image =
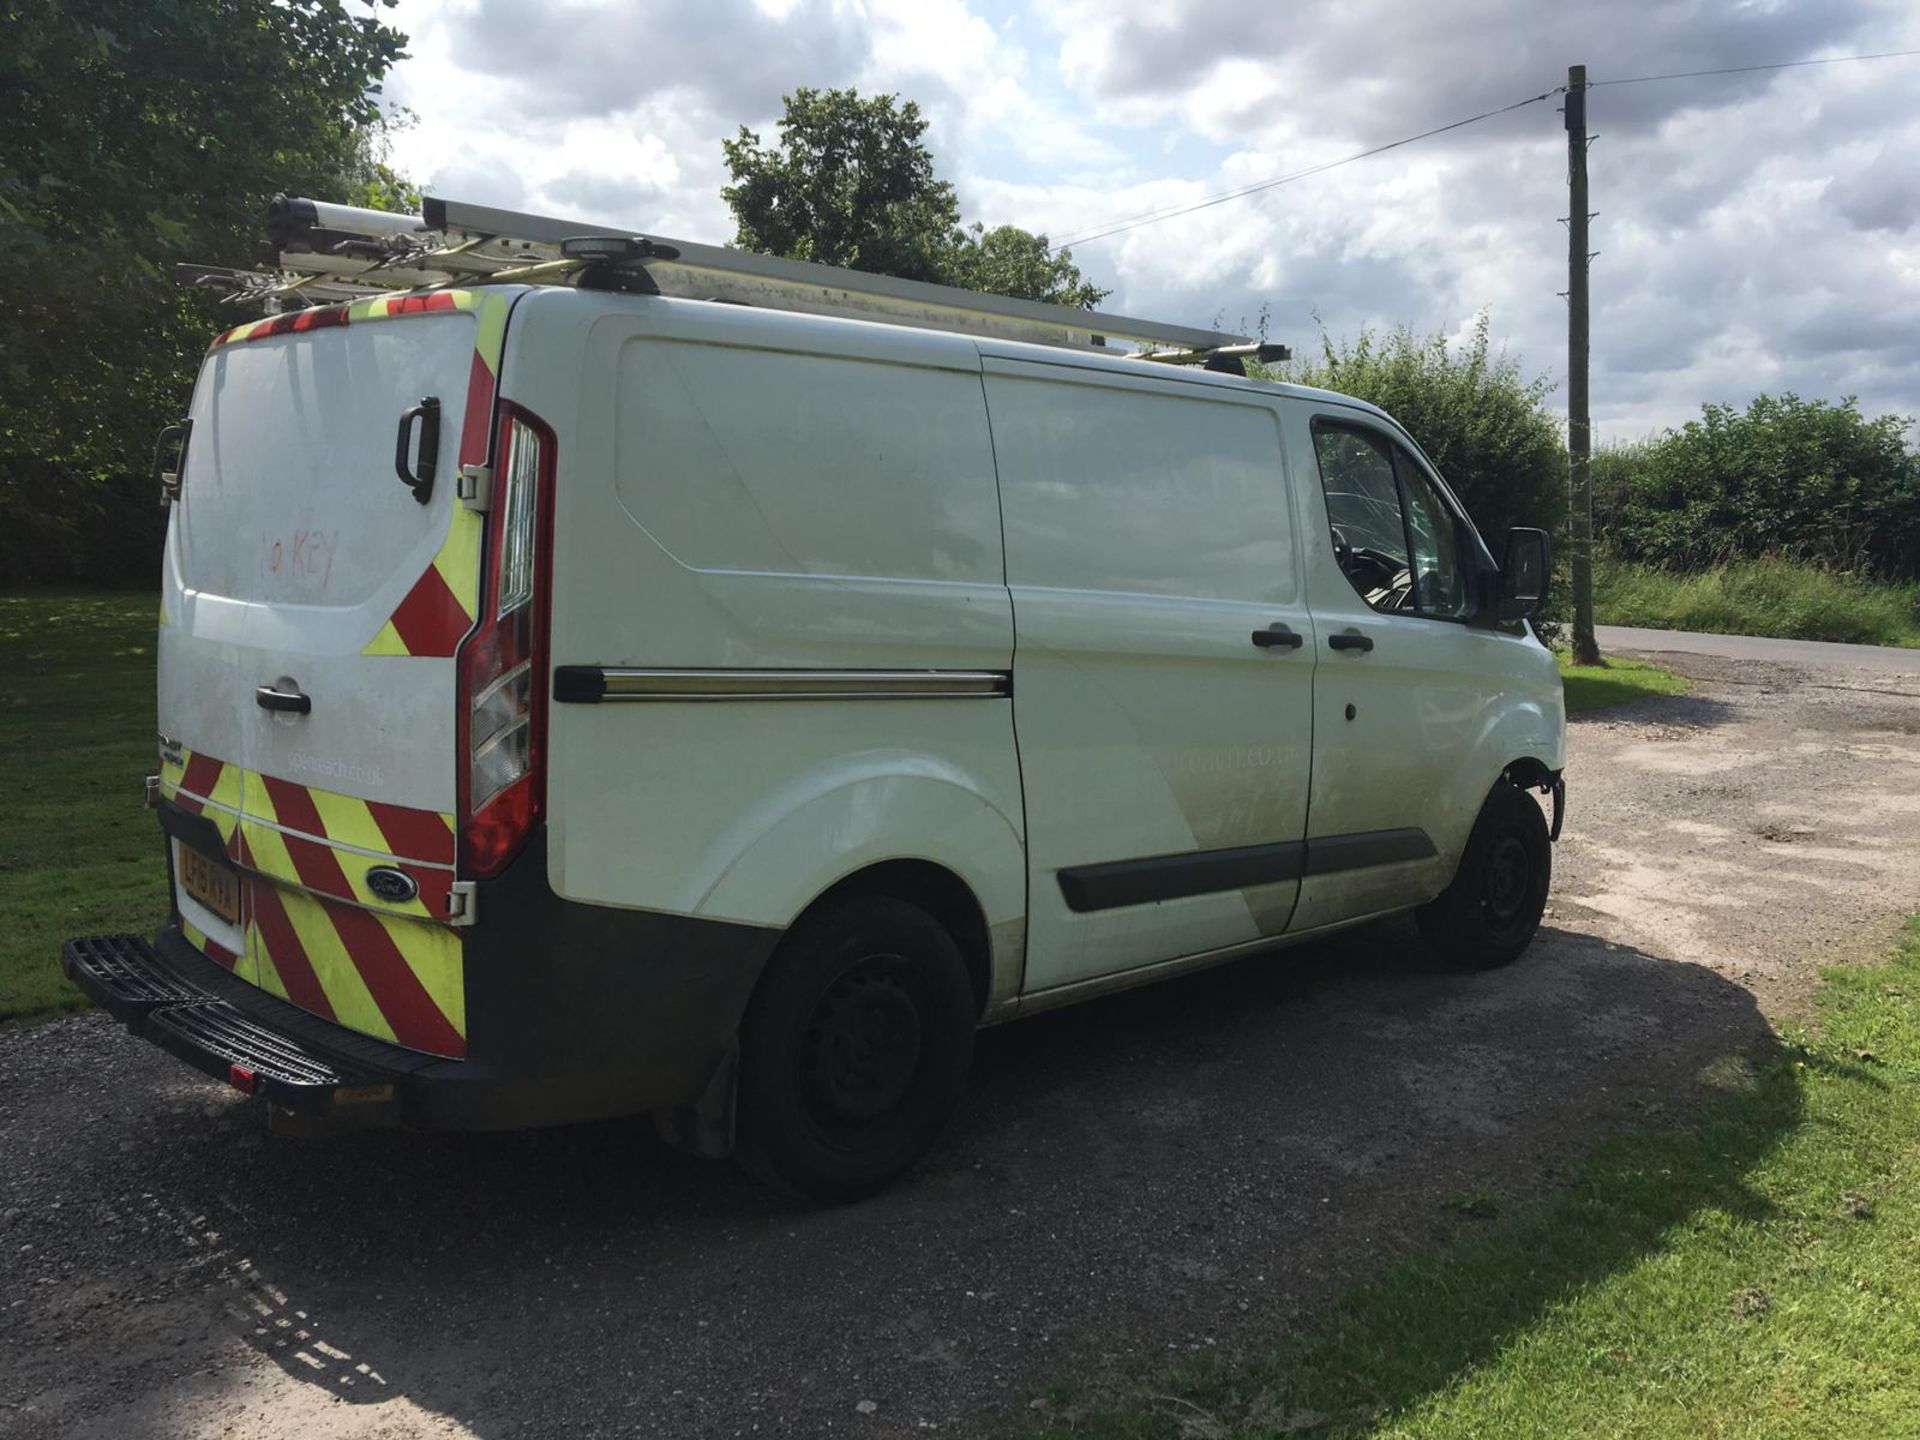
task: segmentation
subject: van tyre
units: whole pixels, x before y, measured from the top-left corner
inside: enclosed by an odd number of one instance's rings
[[[738,1159],[752,1175],[808,1198],[844,1202],[872,1194],[911,1166],[933,1144],[955,1108],[970,1068],[976,1019],[973,988],[961,950],[942,925],[914,905],[890,897],[859,897],[832,904],[803,919],[779,946],[743,1020],[738,1108]]]
[[[1523,789],[1503,781],[1494,787],[1475,822],[1454,879],[1446,891],[1416,913],[1423,936],[1445,964],[1460,970],[1485,970],[1508,964],[1524,952],[1537,930],[1545,909],[1551,877],[1551,845],[1541,808]]]

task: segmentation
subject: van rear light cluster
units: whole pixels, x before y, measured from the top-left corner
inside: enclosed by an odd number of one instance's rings
[[[517,854],[540,821],[544,804],[545,688],[540,682],[547,670],[548,604],[547,559],[555,449],[552,431],[528,412],[504,404],[496,448],[496,487],[486,547],[480,624],[461,651],[460,748],[460,873],[477,879],[496,875]]]

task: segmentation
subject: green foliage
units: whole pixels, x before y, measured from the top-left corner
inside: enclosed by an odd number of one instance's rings
[[[277,191],[375,198],[400,186],[379,158],[376,82],[400,53],[405,38],[378,19],[383,0],[0,0],[0,319],[0,499],[9,523],[0,533],[0,585],[87,572],[110,583],[151,583],[162,517],[145,478],[154,432],[183,410],[206,340],[235,317],[172,283],[168,270],[174,261],[251,264],[265,203]]]
[[[1049,255],[1047,238],[1011,226],[962,228],[952,183],[939,179],[923,139],[928,124],[915,102],[890,95],[863,98],[854,90],[800,88],[785,98],[779,145],[764,146],[760,136],[743,126],[735,139],[721,142],[732,183],[721,192],[737,219],[736,245],[765,253],[1065,305],[1091,307],[1108,293],[1085,282],[1067,252]]]
[[[84,1008],[88,1001],[59,973],[58,956],[62,940],[78,934],[153,930],[164,917],[166,902],[162,839],[141,797],[142,776],[155,768],[153,712],[157,598],[154,594],[39,594],[0,596],[0,772],[9,776],[8,802],[0,817],[0,955],[0,1025]]]
[[[765,253],[925,281],[942,279],[942,250],[958,221],[958,203],[952,185],[935,177],[932,157],[921,141],[927,126],[916,103],[890,95],[863,99],[853,90],[801,88],[786,98],[779,146],[763,148],[759,136],[745,127],[722,147],[733,183],[721,191],[738,222],[736,244]]]
[[[1843,571],[1867,570],[1884,577],[1920,578],[1920,455],[1906,445],[1907,416],[1864,417],[1851,397],[1835,405],[1790,394],[1757,397],[1743,412],[1726,405],[1704,405],[1702,418],[1647,444],[1612,455],[1608,503],[1595,505],[1602,535],[1624,556],[1675,569],[1696,569],[1736,559],[1778,554]]]
[[[1482,313],[1467,344],[1455,350],[1441,334],[1426,339],[1401,326],[1382,338],[1369,331],[1349,342],[1336,342],[1323,331],[1320,360],[1294,363],[1270,372],[1275,378],[1337,391],[1377,405],[1403,424],[1457,494],[1496,555],[1505,531],[1515,525],[1538,526],[1559,535],[1567,515],[1567,460],[1559,422],[1544,406],[1552,387],[1545,378],[1525,379],[1511,354],[1492,351],[1488,317]]]
[[[1088,309],[1096,307],[1111,292],[1086,281],[1066,250],[1050,255],[1048,238],[1007,224],[988,230],[977,223],[953,235],[944,258],[944,282],[983,292]]]
[[[1602,554],[1595,566],[1595,606],[1599,623],[1691,631],[1883,645],[1920,646],[1920,584],[1877,581],[1774,555],[1717,566],[1693,573],[1679,573]]]
[[[1593,500],[1594,532],[1597,539],[1602,539],[1614,531],[1625,509],[1636,478],[1643,473],[1655,440],[1649,439],[1630,443],[1601,445],[1591,453],[1590,471]]]

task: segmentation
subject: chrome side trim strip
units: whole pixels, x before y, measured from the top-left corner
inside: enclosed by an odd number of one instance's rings
[[[866,700],[941,698],[1005,698],[1011,694],[1011,674],[993,671],[719,670],[565,666],[555,669],[553,694],[556,701],[582,703],[609,701]]]

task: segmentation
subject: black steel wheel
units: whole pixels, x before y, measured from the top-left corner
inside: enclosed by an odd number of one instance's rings
[[[1460,969],[1489,969],[1512,962],[1525,950],[1539,927],[1551,882],[1551,845],[1541,807],[1523,790],[1502,780],[1489,795],[1471,833],[1455,876],[1447,890],[1416,914],[1419,925],[1430,946],[1445,963]]]
[[[756,1176],[810,1198],[844,1201],[872,1194],[912,1165],[933,1143],[957,1103],[970,1064],[975,1023],[974,994],[963,957],[952,938],[932,917],[909,903],[887,897],[857,897],[825,906],[795,927],[776,953],[743,1022],[738,1120],[738,1158]]]

